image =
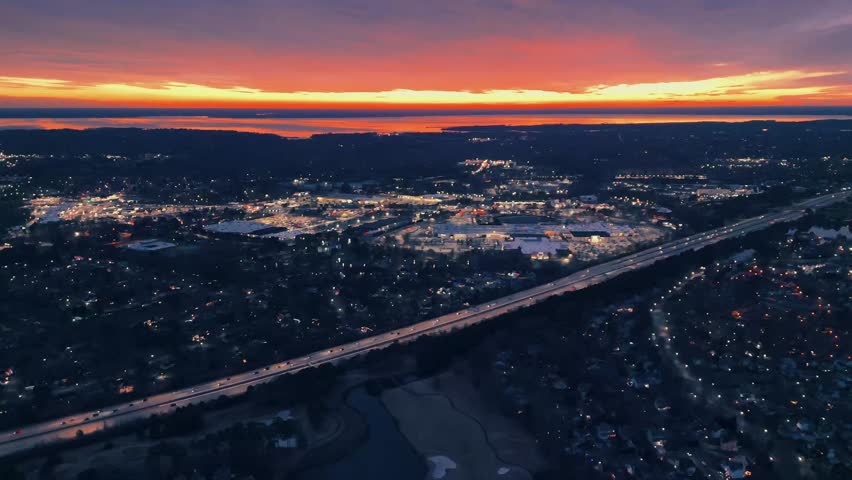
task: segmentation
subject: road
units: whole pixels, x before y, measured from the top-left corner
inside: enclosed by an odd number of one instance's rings
[[[339,361],[385,347],[397,342],[408,342],[425,335],[445,333],[498,317],[509,312],[541,302],[552,297],[598,284],[624,273],[640,269],[659,261],[692,250],[698,250],[723,240],[763,229],[780,222],[789,222],[802,217],[806,208],[816,209],[847,198],[852,192],[845,191],[814,198],[764,215],[667,243],[597,265],[552,282],[506,296],[489,302],[398,329],[263,367],[259,369],[204,383],[180,390],[156,395],[147,398],[23,427],[14,431],[0,432],[0,456],[8,455],[48,443],[75,438],[79,431],[84,435],[125,423],[141,420],[155,414],[165,414],[179,407],[202,401],[214,400],[222,395],[232,396],[244,393],[249,386],[260,384],[309,367]]]

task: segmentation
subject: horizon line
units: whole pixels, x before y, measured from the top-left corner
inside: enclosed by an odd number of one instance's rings
[[[389,108],[373,108],[362,106],[282,107],[265,108],[254,107],[117,106],[0,106],[0,118],[35,118],[45,116],[61,118],[99,117],[108,118],[147,116],[196,116],[203,115],[224,118],[268,118],[331,117],[353,115],[369,117],[404,116],[477,115],[507,115],[542,114],[547,115],[616,114],[655,114],[678,115],[702,114],[751,115],[769,114],[776,115],[852,115],[852,105],[787,105],[659,106],[604,106],[600,107],[530,106],[487,106],[483,105],[463,106],[411,106],[399,105]]]

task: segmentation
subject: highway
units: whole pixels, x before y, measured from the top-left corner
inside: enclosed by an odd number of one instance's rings
[[[165,414],[179,407],[202,401],[214,400],[222,395],[232,396],[244,393],[248,387],[273,380],[277,377],[322,364],[335,362],[386,347],[396,342],[408,342],[425,335],[445,333],[498,317],[509,312],[541,302],[552,297],[598,284],[624,273],[640,269],[659,261],[692,250],[697,250],[724,240],[766,228],[776,223],[793,221],[803,216],[806,208],[816,209],[846,199],[852,192],[844,191],[814,198],[753,218],[653,247],[579,271],[555,281],[493,300],[488,303],[475,306],[408,326],[263,367],[254,370],[175,391],[61,418],[0,433],[0,456],[8,455],[48,443],[75,438],[79,431],[88,434],[117,425],[144,419],[154,414]]]

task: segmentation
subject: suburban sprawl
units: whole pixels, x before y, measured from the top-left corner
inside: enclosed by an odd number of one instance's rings
[[[180,480],[378,478],[480,479],[852,479],[852,280],[852,121],[798,123],[461,127],[434,134],[321,135],[299,140],[241,133],[160,130],[0,131],[0,478],[163,478]]]

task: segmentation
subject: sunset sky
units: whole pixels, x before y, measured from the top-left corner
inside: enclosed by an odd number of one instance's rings
[[[852,0],[604,0],[586,1],[562,0],[149,0],[142,2],[107,0],[0,0],[0,107],[58,106],[255,107],[544,106],[852,105]]]

